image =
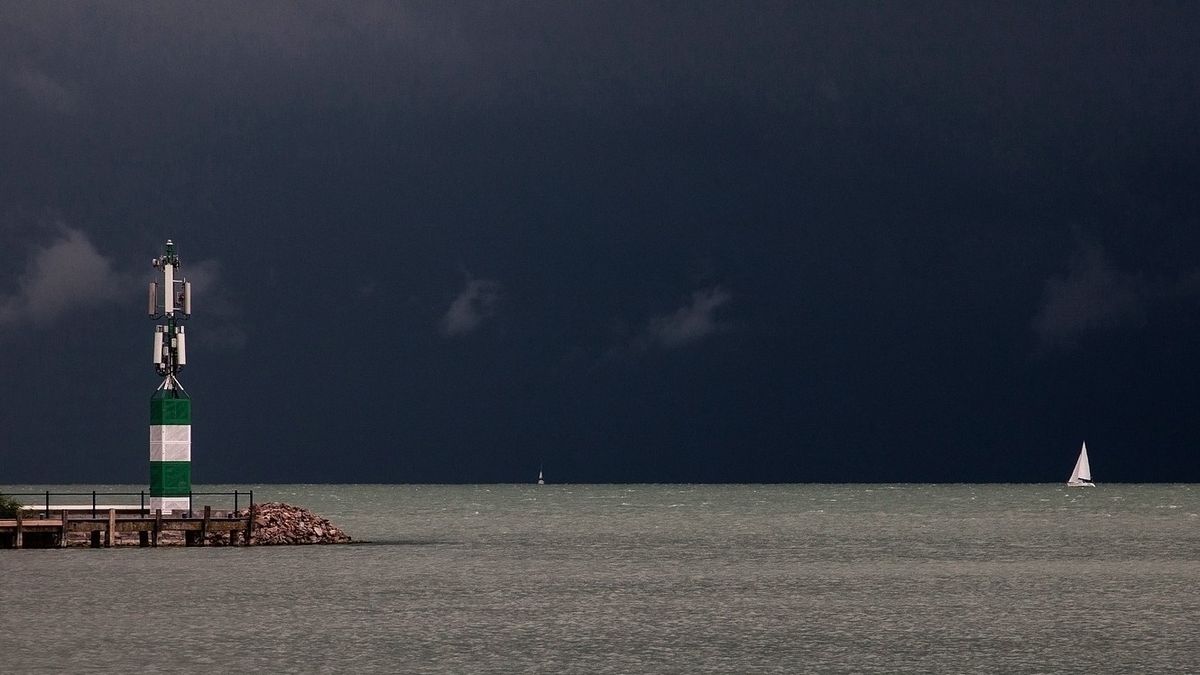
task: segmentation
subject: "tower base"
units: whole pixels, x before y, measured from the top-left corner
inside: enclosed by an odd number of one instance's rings
[[[165,513],[175,510],[187,511],[189,508],[189,499],[186,497],[151,497],[149,501],[149,509],[152,511],[156,509],[160,509]]]

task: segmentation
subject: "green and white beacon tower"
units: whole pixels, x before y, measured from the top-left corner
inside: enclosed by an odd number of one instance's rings
[[[161,509],[165,512],[189,509],[191,487],[191,415],[190,398],[176,377],[187,362],[184,322],[191,316],[191,284],[184,279],[175,277],[181,265],[174,243],[167,239],[164,254],[152,260],[152,266],[161,272],[161,280],[152,281],[149,286],[148,309],[150,319],[161,322],[157,324],[153,336],[153,361],[156,372],[163,380],[151,398],[149,435],[150,455],[150,509]]]

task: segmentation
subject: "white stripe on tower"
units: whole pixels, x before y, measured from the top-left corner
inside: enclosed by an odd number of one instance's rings
[[[150,461],[191,461],[191,429],[191,425],[151,425],[149,429],[150,433]]]

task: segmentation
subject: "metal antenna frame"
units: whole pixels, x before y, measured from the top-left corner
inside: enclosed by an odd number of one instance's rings
[[[182,333],[178,324],[191,318],[191,313],[182,311],[183,307],[179,305],[177,310],[175,301],[187,297],[190,310],[190,284],[184,277],[174,278],[173,273],[168,282],[166,266],[171,266],[172,273],[183,266],[172,240],[167,240],[165,253],[157,258],[152,259],[152,267],[163,270],[163,285],[161,297],[155,290],[154,311],[148,317],[155,322],[166,318],[166,324],[157,324],[163,328],[163,354],[155,355],[163,360],[155,363],[156,374],[173,379],[183,368],[185,364],[180,363],[179,337]],[[168,297],[172,299],[170,312],[166,312],[166,301]],[[182,289],[182,294],[177,294],[176,285]]]

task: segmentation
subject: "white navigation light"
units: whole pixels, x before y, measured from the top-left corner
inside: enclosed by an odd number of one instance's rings
[[[171,263],[163,264],[164,276],[164,306],[163,313],[167,316],[173,316],[175,308],[174,277],[173,278],[174,267]]]
[[[157,366],[161,366],[163,363],[164,350],[163,335],[163,326],[157,326],[153,338],[153,363]]]

